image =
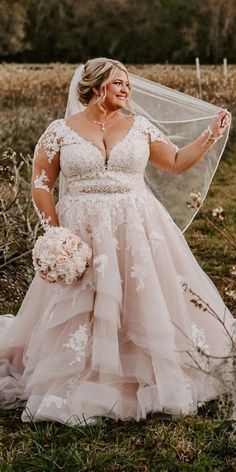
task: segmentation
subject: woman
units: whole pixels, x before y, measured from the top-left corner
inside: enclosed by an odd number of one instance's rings
[[[144,185],[144,173],[148,160],[158,167],[173,173],[183,172],[196,164],[222,135],[229,122],[228,112],[224,109],[216,115],[206,130],[192,143],[180,149],[143,116],[121,113],[129,104],[131,88],[127,70],[120,62],[103,57],[86,62],[78,88],[78,96],[85,109],[66,118],[53,121],[38,141],[35,152],[32,182],[33,201],[44,228],[61,225],[77,234],[93,248],[93,260],[80,282],[69,286],[51,285],[36,276],[15,319],[5,317],[1,344],[2,372],[0,391],[6,404],[14,403],[17,398],[28,400],[22,416],[23,421],[49,419],[72,424],[78,422],[93,422],[96,415],[125,420],[145,418],[147,413],[157,411],[179,414],[196,413],[198,404],[217,397],[226,388],[219,380],[204,373],[209,364],[216,365],[215,356],[222,356],[229,351],[228,331],[232,329],[233,319],[212,283],[195,260],[181,232],[162,205]],[[192,303],[190,294],[182,286],[183,279],[224,321],[224,326],[213,315],[202,311]],[[55,207],[51,192],[60,170],[65,178],[66,191]],[[199,343],[204,354],[199,352]]]

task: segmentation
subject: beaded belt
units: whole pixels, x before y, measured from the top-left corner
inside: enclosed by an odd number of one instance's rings
[[[103,185],[101,186],[90,186],[82,188],[81,188],[77,191],[80,193],[121,193],[126,193],[131,191],[131,189],[127,187],[119,186],[118,185],[114,186]]]
[[[68,181],[67,186],[67,193],[72,196],[74,196],[81,194],[123,194],[135,192],[136,193],[145,190],[145,181],[141,178],[136,178],[124,179],[124,182],[115,181],[115,179],[106,180],[101,178],[94,179],[80,179],[72,181]]]

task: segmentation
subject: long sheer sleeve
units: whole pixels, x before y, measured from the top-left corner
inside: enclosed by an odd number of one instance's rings
[[[59,174],[60,168],[60,138],[57,131],[57,120],[49,126],[40,138],[35,148],[33,163],[32,182],[32,196],[34,207],[43,227],[45,231],[51,226],[58,226],[58,222],[52,190]]]

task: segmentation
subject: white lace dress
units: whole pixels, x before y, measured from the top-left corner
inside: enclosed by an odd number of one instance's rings
[[[13,403],[19,398],[27,401],[22,417],[23,421],[53,420],[70,424],[94,416],[104,416],[124,420],[145,418],[147,413],[157,411],[178,414],[194,414],[199,403],[216,397],[225,387],[219,380],[203,373],[209,366],[208,355],[201,355],[199,348],[212,356],[221,356],[229,351],[229,339],[222,324],[211,314],[198,308],[191,300],[192,296],[182,285],[186,281],[193,291],[202,297],[221,318],[230,332],[234,321],[213,284],[197,263],[182,234],[165,209],[145,186],[143,175],[149,156],[149,142],[165,138],[145,117],[136,116],[133,124],[125,138],[112,149],[106,167],[101,152],[92,144],[70,129],[62,118],[53,122],[41,138],[47,152],[49,163],[60,150],[60,165],[68,186],[65,194],[56,207],[60,225],[70,228],[93,248],[93,260],[81,282],[66,287],[47,283],[35,276],[16,317],[2,316],[0,322],[0,396],[3,404]]]

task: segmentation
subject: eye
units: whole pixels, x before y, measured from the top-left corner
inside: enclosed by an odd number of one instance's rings
[[[121,85],[122,82],[118,80],[114,82],[114,84],[119,85]],[[128,87],[130,87],[130,83],[128,81],[125,85]]]

